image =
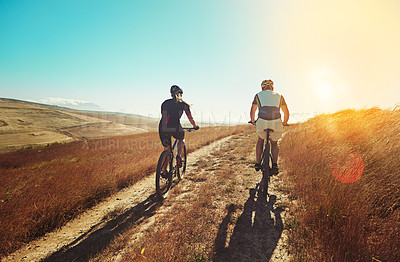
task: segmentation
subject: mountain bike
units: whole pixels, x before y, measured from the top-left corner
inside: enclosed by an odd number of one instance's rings
[[[156,172],[156,193],[159,198],[162,199],[166,198],[172,185],[173,178],[177,177],[179,181],[183,179],[186,169],[187,162],[187,158],[186,145],[183,149],[183,154],[180,155],[181,159],[181,166],[179,167],[177,163],[177,150],[178,152],[177,145],[178,139],[175,139],[173,145],[170,150],[164,150],[161,154],[158,161]],[[187,130],[189,132],[195,131],[195,128],[183,128],[183,130]]]
[[[267,134],[264,148],[263,153],[261,157],[261,168],[263,176],[261,182],[260,181],[261,187],[262,198],[267,200],[268,195],[268,186],[270,179],[272,167],[273,160],[272,159],[270,140],[270,133],[274,131],[273,130],[268,128],[264,130]]]
[[[268,128],[264,130],[267,134],[266,136],[264,149],[261,158],[261,162],[260,164],[263,176],[259,184],[258,184],[262,197],[262,198],[267,200],[268,195],[268,186],[270,179],[273,161],[272,160],[272,156],[270,148],[271,148],[270,141],[270,133],[274,131],[273,130]],[[254,125],[256,124],[250,121],[248,122]]]
[[[270,134],[272,132],[274,132],[274,130],[268,128],[264,130],[267,134],[266,137],[264,149],[261,158],[261,162],[260,164],[263,176],[262,175],[262,179],[258,185],[261,186],[260,189],[263,199],[267,200],[268,195],[268,187],[272,173],[272,166],[273,160],[271,151]],[[248,122],[254,125],[256,124],[250,121]],[[285,126],[290,126],[286,124]]]

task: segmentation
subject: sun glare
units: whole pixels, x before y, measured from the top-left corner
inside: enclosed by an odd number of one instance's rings
[[[333,89],[331,85],[329,84],[321,84],[317,86],[316,91],[319,98],[319,99],[324,100],[328,100],[332,99],[333,95]]]

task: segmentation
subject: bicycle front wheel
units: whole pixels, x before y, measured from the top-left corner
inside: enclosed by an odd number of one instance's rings
[[[162,199],[166,198],[168,194],[172,184],[172,174],[171,157],[171,153],[166,150],[162,152],[158,161],[156,172],[156,193],[158,197]]]
[[[184,146],[183,150],[183,154],[181,156],[182,162],[182,166],[183,167],[177,168],[177,174],[178,180],[182,180],[184,176],[186,171],[187,155],[186,150],[186,146]]]

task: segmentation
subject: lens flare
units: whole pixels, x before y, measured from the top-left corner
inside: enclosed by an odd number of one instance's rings
[[[334,177],[339,181],[343,183],[352,183],[360,179],[363,173],[364,169],[364,163],[361,157],[357,152],[351,151],[345,151],[336,157],[331,163],[331,170]]]

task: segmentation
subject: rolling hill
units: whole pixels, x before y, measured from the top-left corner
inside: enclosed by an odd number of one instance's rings
[[[12,151],[17,149],[40,145],[45,145],[53,143],[67,142],[76,140],[107,137],[113,136],[133,134],[156,130],[158,123],[157,119],[150,119],[136,115],[106,112],[84,111],[18,100],[5,98],[0,98],[0,152]]]

